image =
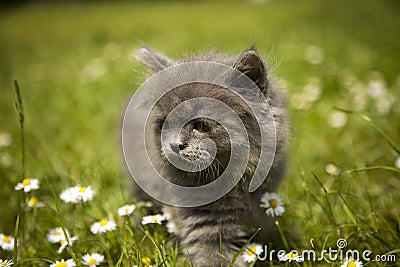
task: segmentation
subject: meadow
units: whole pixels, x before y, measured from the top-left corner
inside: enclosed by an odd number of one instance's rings
[[[14,260],[14,266],[70,266],[55,261],[73,259],[77,266],[90,265],[90,259],[82,259],[86,254],[99,253],[104,259],[93,257],[104,266],[194,266],[182,257],[183,249],[169,231],[167,221],[147,224],[142,222],[143,217],[157,213],[149,203],[137,202],[129,188],[131,184],[124,166],[120,146],[120,127],[126,103],[144,80],[144,68],[131,56],[143,42],[173,58],[214,49],[228,53],[238,54],[253,45],[267,58],[271,69],[287,92],[291,127],[288,174],[278,193],[284,202],[285,212],[280,217],[268,218],[276,229],[276,242],[268,242],[268,250],[314,250],[318,253],[329,248],[337,249],[336,256],[349,250],[370,251],[369,260],[361,259],[363,266],[398,266],[400,262],[400,127],[400,6],[396,0],[347,1],[297,0],[263,1],[121,1],[38,3],[29,3],[1,7],[0,15],[0,260]],[[325,256],[318,260],[301,262],[259,261],[257,266],[342,266],[343,261]],[[31,187],[38,178],[39,188],[27,192],[15,189]],[[75,186],[66,198],[59,198],[63,191]],[[127,206],[118,213],[118,209],[126,204],[136,205],[133,212]],[[77,194],[87,200],[72,203]],[[20,95],[16,93],[14,80],[18,81]],[[57,239],[57,235],[67,237],[63,240]]]

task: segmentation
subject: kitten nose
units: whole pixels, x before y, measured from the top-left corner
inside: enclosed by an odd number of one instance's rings
[[[185,148],[186,148],[187,144],[177,141],[171,141],[170,144],[171,149],[176,153],[178,154],[179,152]]]

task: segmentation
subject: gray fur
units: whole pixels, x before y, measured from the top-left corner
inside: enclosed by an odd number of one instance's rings
[[[140,50],[140,52],[134,55],[134,57],[152,71],[154,72],[158,72],[164,69],[173,65],[174,63],[172,60],[165,56],[145,46],[143,46]]]
[[[144,46],[135,57],[152,71],[157,72],[178,63],[196,61],[210,61],[225,64],[233,67],[242,72],[252,79],[263,93],[269,103],[275,120],[277,135],[276,154],[269,174],[263,185],[253,193],[248,193],[248,185],[258,161],[260,150],[260,144],[259,131],[254,121],[254,117],[245,105],[241,104],[239,99],[222,88],[206,84],[193,84],[182,86],[160,100],[152,114],[153,131],[155,138],[161,132],[157,127],[169,111],[182,101],[201,96],[209,96],[223,101],[234,108],[246,126],[251,142],[249,162],[245,173],[239,184],[227,195],[215,202],[204,206],[193,208],[167,208],[173,211],[171,220],[178,226],[177,235],[182,245],[186,245],[188,257],[198,266],[226,266],[239,249],[238,243],[244,244],[257,228],[263,228],[259,235],[260,243],[264,243],[268,229],[265,229],[265,210],[259,207],[262,193],[275,191],[285,175],[286,163],[286,143],[288,132],[285,103],[281,88],[279,88],[269,72],[267,66],[254,48],[249,49],[238,56],[234,56],[213,52],[199,54],[175,61]],[[212,138],[217,145],[220,164],[209,171],[198,173],[186,173],[170,166],[164,157],[159,140],[154,138],[154,143],[148,147],[150,156],[155,162],[159,162],[159,171],[174,183],[187,186],[195,186],[207,183],[218,177],[222,172],[228,158],[229,140],[223,129],[215,122],[200,119],[188,125],[182,132],[179,142],[186,145],[181,152],[183,156],[190,160],[202,156],[198,148],[198,142],[203,138]],[[240,257],[233,266],[248,266]],[[220,242],[222,242],[222,256],[220,252]],[[232,140],[232,142],[241,142],[244,140]],[[143,195],[138,188],[138,194]]]

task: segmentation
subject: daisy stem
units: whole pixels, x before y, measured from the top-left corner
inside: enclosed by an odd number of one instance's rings
[[[36,221],[37,215],[37,210],[33,205],[32,210],[32,218],[33,222],[32,223],[34,227],[32,228],[35,230],[36,230],[36,226],[37,220]]]
[[[62,229],[65,236],[67,240],[68,244],[70,244],[67,233],[66,232],[65,222],[61,214],[58,199],[55,192],[53,187],[50,187],[51,192],[54,200],[56,213],[60,223]],[[78,262],[78,258],[71,245],[69,245],[68,248],[68,250],[70,253],[75,262]]]
[[[106,253],[109,266],[112,266],[113,265],[111,253],[110,255],[110,248],[108,246],[107,238],[106,238],[100,234],[101,243],[103,247],[103,249],[105,252]]]
[[[32,214],[32,216],[28,217],[30,218],[26,217],[26,229],[28,234],[34,231],[35,229],[35,216]],[[31,197],[31,196],[29,192],[25,194],[25,201],[24,206],[25,210],[25,214],[27,214],[29,210],[29,200]],[[29,219],[30,221],[27,220]]]
[[[18,257],[18,240],[17,242],[19,227],[19,215],[17,215],[16,224],[15,222],[14,239],[14,243],[13,258],[13,262],[16,263],[17,263]]]
[[[278,220],[274,222],[276,223],[275,224],[281,237],[281,238],[286,250],[289,251],[290,249],[286,238],[283,232]]]
[[[26,196],[27,194],[23,192],[20,201],[21,205],[20,206],[20,211],[18,215],[18,225],[18,233],[20,237],[19,239],[21,244],[25,244],[27,223],[26,201]],[[18,236],[15,236],[15,241],[17,241]]]
[[[160,239],[157,237],[153,238],[151,234],[146,230],[145,232],[145,236],[146,234],[147,238],[149,238],[160,254],[161,257],[163,262],[165,262],[165,259],[163,253],[162,255],[162,250],[159,244],[159,240],[155,240],[155,238]]]
[[[126,254],[127,257],[127,249],[126,244],[128,243],[127,230],[124,228],[128,227],[128,219],[124,218],[123,217],[121,221],[121,225],[120,227],[124,242],[123,241],[122,248],[122,252],[119,260],[116,266],[119,267],[122,262]]]
[[[84,231],[87,232],[88,230],[87,224],[85,222],[84,205],[84,203],[83,202],[79,202],[77,209],[78,207],[79,218],[80,216],[80,221],[82,222]]]

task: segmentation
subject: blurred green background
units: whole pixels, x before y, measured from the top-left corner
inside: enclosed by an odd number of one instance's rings
[[[0,232],[12,232],[19,205],[20,196],[14,192],[13,187],[20,179],[20,137],[17,118],[14,106],[15,96],[12,81],[17,78],[22,90],[26,116],[26,172],[28,176],[46,178],[39,195],[44,202],[52,202],[51,190],[60,191],[74,183],[93,184],[98,190],[104,210],[122,203],[129,195],[126,176],[119,146],[119,132],[125,105],[144,78],[143,69],[130,55],[140,47],[140,41],[173,58],[214,49],[228,53],[237,54],[255,44],[261,54],[268,58],[270,67],[288,93],[291,126],[289,174],[281,189],[281,195],[288,207],[284,226],[297,232],[297,246],[308,247],[310,238],[323,238],[330,233],[340,236],[339,226],[350,222],[362,225],[346,232],[356,246],[369,247],[385,252],[399,244],[400,190],[399,172],[378,170],[348,174],[345,170],[352,170],[374,165],[384,165],[394,168],[398,155],[371,124],[358,115],[337,112],[336,108],[361,111],[368,115],[395,143],[400,144],[400,37],[400,3],[394,0],[351,0],[325,1],[272,0],[268,1],[138,1],[40,2],[32,1],[0,7],[0,133],[4,136],[9,134],[13,141],[0,145],[0,197],[1,201]],[[341,169],[340,173],[330,174],[325,171],[327,164],[332,164]],[[371,232],[380,234],[390,246],[385,246],[371,236]],[[49,213],[43,212],[41,221],[49,224],[53,219]],[[329,193],[324,194],[320,182]]]

